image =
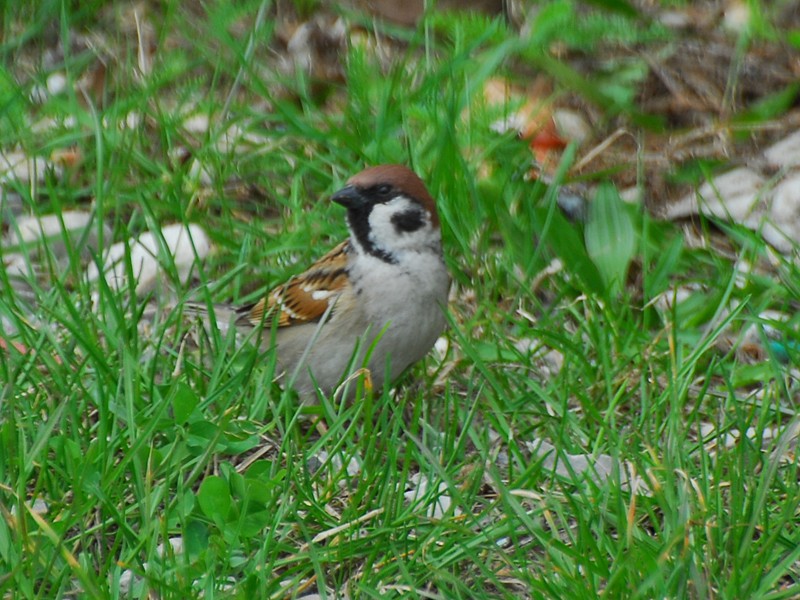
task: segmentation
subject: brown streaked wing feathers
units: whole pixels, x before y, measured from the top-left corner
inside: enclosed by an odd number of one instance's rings
[[[240,322],[259,327],[263,323],[268,327],[277,316],[277,327],[283,327],[319,320],[328,308],[330,301],[335,300],[346,282],[347,253],[350,241],[344,241],[318,260],[306,271],[274,289],[264,298],[252,305],[244,307],[240,310]]]

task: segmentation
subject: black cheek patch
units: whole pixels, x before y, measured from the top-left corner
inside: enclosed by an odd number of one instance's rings
[[[404,232],[413,232],[419,230],[425,223],[422,212],[415,210],[412,210],[395,214],[390,218],[397,231]]]
[[[372,207],[348,210],[347,218],[353,235],[360,246],[369,254],[389,264],[393,264],[397,261],[392,256],[382,249],[377,247],[370,237],[371,228],[369,222],[369,218]]]

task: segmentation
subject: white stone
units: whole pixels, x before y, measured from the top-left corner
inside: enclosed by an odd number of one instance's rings
[[[771,225],[775,227],[765,228],[761,233],[771,245],[781,252],[789,252],[800,240],[800,172],[787,177],[773,189],[770,211],[770,217]]]
[[[667,207],[665,217],[671,219],[701,214],[721,218],[753,228],[753,224],[757,225],[763,210],[761,203],[761,194],[766,183],[764,179],[753,170],[746,168],[739,168],[718,176],[711,181],[705,183],[695,192],[690,193],[679,201]]]
[[[68,81],[66,76],[60,72],[55,72],[48,76],[46,83],[47,90],[51,96],[57,95],[66,90]]]
[[[800,131],[795,131],[772,145],[763,152],[764,155],[770,165],[775,168],[788,168],[800,165]]]
[[[571,142],[582,144],[590,137],[592,129],[585,117],[579,112],[567,109],[556,109],[553,113],[553,120],[557,130],[562,137]]]
[[[187,225],[175,224],[164,227],[158,236],[151,232],[143,233],[138,239],[114,244],[104,254],[103,276],[111,289],[119,291],[128,286],[128,269],[126,256],[129,252],[131,269],[135,280],[135,293],[140,296],[152,291],[165,277],[165,270],[162,265],[162,237],[164,250],[169,253],[182,284],[187,282],[197,261],[205,258],[210,253],[211,243],[206,233],[200,226],[193,224]],[[92,263],[88,267],[86,275],[88,281],[93,282],[98,280],[101,274],[96,264]]]

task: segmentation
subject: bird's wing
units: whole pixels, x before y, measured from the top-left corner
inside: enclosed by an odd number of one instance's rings
[[[277,327],[287,327],[298,324],[318,321],[340,294],[347,282],[346,272],[350,245],[349,241],[344,241],[318,260],[306,271],[274,289],[256,303],[239,309],[239,321],[254,326],[271,323],[277,318]]]

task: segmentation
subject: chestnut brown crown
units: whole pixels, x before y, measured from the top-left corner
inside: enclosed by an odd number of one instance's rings
[[[383,185],[390,185],[396,193],[400,193],[420,203],[430,212],[432,224],[439,227],[439,220],[435,202],[422,180],[411,170],[403,165],[395,164],[387,164],[367,168],[353,176],[347,181],[347,185],[363,191]]]

